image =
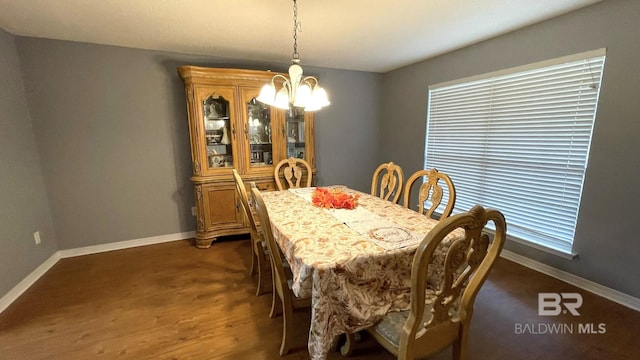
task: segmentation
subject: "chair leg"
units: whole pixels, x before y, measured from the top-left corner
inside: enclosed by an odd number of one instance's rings
[[[261,244],[257,244],[260,248],[256,257],[257,259],[258,284],[257,289],[256,296],[259,296],[267,292],[268,292],[269,286],[271,282],[270,279],[267,279],[270,272],[268,264],[268,260],[265,255],[261,248]]]
[[[346,335],[346,340],[344,344],[340,349],[341,354],[346,357],[351,356],[353,349],[355,340],[354,338],[354,334],[348,333],[344,335]]]
[[[278,294],[278,292],[275,286],[275,284],[273,284],[272,299],[272,304],[269,316],[271,317],[269,318],[274,318],[280,314],[281,304],[281,300]],[[272,280],[274,275],[274,274],[272,269]]]
[[[460,327],[458,339],[452,344],[452,360],[467,360],[467,346],[469,333],[468,328],[469,327],[464,325]]]
[[[280,349],[280,356],[283,356],[287,354],[291,348],[291,342],[293,335],[293,305],[288,303],[288,305],[283,302],[282,310],[283,312],[283,334],[282,341]]]
[[[256,273],[257,258],[256,249],[256,245],[255,240],[252,235],[251,238],[251,252],[252,254],[250,271],[249,275],[252,276]]]

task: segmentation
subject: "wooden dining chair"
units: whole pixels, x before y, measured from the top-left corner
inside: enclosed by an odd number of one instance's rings
[[[436,168],[426,170],[420,170],[411,175],[407,181],[404,190],[404,207],[409,208],[410,204],[412,188],[415,182],[419,179],[425,177],[426,181],[420,185],[418,192],[418,211],[423,214],[429,217],[433,217],[434,212],[438,209],[442,203],[444,195],[443,187],[439,183],[441,179],[447,187],[447,200],[441,213],[440,218],[441,220],[448,217],[451,213],[455,205],[456,197],[456,193],[454,185],[447,173],[439,172]],[[424,208],[427,201],[431,204],[429,208]]]
[[[454,215],[439,222],[422,241],[415,254],[412,265],[411,282],[410,309],[406,311],[389,313],[375,325],[367,329],[380,344],[400,359],[424,358],[448,346],[453,345],[453,359],[464,359],[468,358],[467,345],[475,298],[504,246],[506,234],[506,225],[504,217],[500,211],[475,206],[470,211]],[[483,231],[490,220],[496,226],[492,241]],[[443,241],[454,229],[464,229],[464,235],[458,235],[451,240]]]
[[[312,183],[312,176],[313,176],[311,167],[309,163],[303,159],[295,158],[291,157],[291,158],[282,160],[275,166],[274,173],[275,182],[278,190],[284,190],[291,188],[310,187]],[[286,181],[286,185],[282,182],[283,177]]]
[[[400,166],[397,165],[392,162],[380,164],[374,172],[372,179],[371,194],[372,195],[397,203],[401,195],[404,178],[403,172]]]
[[[248,221],[250,230],[252,253],[252,257],[250,271],[250,275],[254,275],[257,271],[258,282],[256,296],[266,293],[272,287],[272,283],[269,266],[270,261],[266,252],[266,243],[263,238],[262,234],[262,230],[256,214],[249,202],[246,188],[242,179],[236,169],[232,169],[233,178],[242,209]]]
[[[274,292],[277,293],[279,300],[282,305],[283,321],[283,333],[280,351],[281,356],[286,355],[292,347],[293,334],[293,312],[297,309],[307,308],[311,306],[311,298],[301,299],[296,297],[291,288],[291,273],[285,267],[279,247],[275,241],[272,230],[268,212],[260,192],[256,187],[251,189],[254,200],[255,209],[258,215],[262,227],[264,238],[267,244],[271,261],[272,271],[274,282]]]
[[[279,298],[275,290],[275,282],[273,272],[273,267],[271,263],[269,251],[266,241],[263,235],[257,213],[255,210],[255,206],[251,206],[254,202],[253,196],[252,194],[250,205],[253,211],[254,218],[256,222],[261,241],[262,252],[265,256],[262,265],[263,268],[270,271],[270,275],[269,279],[271,284],[272,301],[269,316],[274,319],[280,312],[279,305]],[[281,260],[286,271],[290,271],[290,267],[287,261],[281,253],[279,253]],[[256,183],[252,181],[250,184],[251,189],[255,189],[259,191]]]

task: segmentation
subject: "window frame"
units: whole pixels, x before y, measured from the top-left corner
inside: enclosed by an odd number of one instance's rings
[[[498,82],[525,74],[534,73],[540,70],[543,74],[550,67],[557,67],[565,64],[583,61],[589,66],[589,71],[592,71],[590,63],[592,59],[601,59],[601,65],[595,73],[597,73],[597,83],[592,73],[588,73],[592,78],[597,87],[595,95],[595,100],[592,104],[593,108],[593,112],[586,115],[591,117],[588,133],[588,141],[586,145],[586,150],[580,154],[584,156],[584,167],[580,169],[579,190],[577,194],[577,202],[575,205],[575,213],[571,210],[573,222],[570,242],[567,242],[566,237],[546,242],[542,240],[546,235],[538,237],[534,234],[531,239],[526,239],[527,233],[535,233],[539,228],[532,227],[522,233],[515,231],[508,235],[509,239],[519,243],[552,253],[567,258],[572,258],[576,256],[575,247],[575,234],[580,211],[580,204],[582,197],[583,186],[587,167],[594,125],[596,120],[598,102],[602,81],[602,76],[604,72],[604,65],[606,58],[606,49],[604,48],[556,58],[520,66],[483,74],[445,82],[429,86],[427,117],[425,140],[424,168],[436,167],[441,171],[447,172],[447,169],[436,165],[443,164],[436,161],[430,161],[429,153],[430,149],[430,136],[431,122],[435,115],[431,113],[439,110],[433,110],[433,106],[432,101],[434,93],[451,89],[468,87],[472,87],[473,84],[485,82],[490,83],[494,81]],[[497,111],[490,109],[487,113],[484,123],[490,128],[492,122],[501,115],[496,115]],[[492,94],[485,100],[478,100],[492,105],[492,99],[494,95]],[[469,210],[463,209],[457,205],[454,209],[454,213]],[[465,193],[458,191],[458,203],[461,197],[465,199]],[[482,204],[482,205],[496,208],[500,210],[501,206],[489,204]],[[485,146],[491,146],[491,140],[485,140]],[[491,84],[486,87],[493,89],[495,85]],[[486,163],[489,157],[485,157],[482,164]],[[447,115],[439,115],[439,119],[445,118]],[[436,120],[439,121],[445,121],[439,124],[446,124],[446,120]],[[481,174],[488,175],[489,171],[485,171]],[[456,184],[456,178],[452,177],[454,184]],[[505,213],[508,223],[510,217]],[[512,104],[521,104],[514,100]],[[565,123],[569,123],[569,120],[561,120]],[[540,149],[537,154],[543,154]],[[528,100],[521,100],[523,104]],[[581,134],[584,138],[584,129]],[[529,99],[534,96],[522,98]],[[468,111],[463,109],[461,113]],[[501,200],[496,203],[504,202],[505,201]],[[568,116],[565,118],[569,119],[572,117]],[[580,89],[575,92],[580,93]],[[578,100],[575,104],[580,104]],[[484,121],[479,116],[480,121]],[[523,124],[527,120],[522,120]],[[479,203],[478,198],[475,203]],[[519,222],[517,226],[522,226]],[[564,142],[563,147],[567,146]],[[505,207],[512,210],[509,206]],[[489,133],[490,129],[485,131]],[[433,158],[437,156],[432,154]],[[574,182],[578,180],[573,179]]]

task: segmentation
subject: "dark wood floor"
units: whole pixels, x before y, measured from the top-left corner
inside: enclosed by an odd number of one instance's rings
[[[278,350],[282,327],[281,318],[269,319],[270,295],[255,297],[255,280],[247,275],[250,249],[247,240],[217,242],[207,250],[196,249],[188,240],[59,260],[49,272],[0,315],[0,359],[7,359],[248,359],[279,359]],[[608,359],[639,359],[640,313],[634,311],[508,261],[501,259],[477,298],[469,347],[474,359]],[[578,292],[585,298],[579,316],[541,317],[537,315],[537,297],[539,292]],[[369,338],[365,337],[357,346],[352,359],[394,359],[391,355]],[[297,318],[300,347],[283,359],[309,359],[305,344],[310,313],[300,313]],[[553,323],[574,325],[573,333],[555,334],[518,334],[515,327],[536,324],[536,333]],[[602,334],[578,334],[577,324],[604,324],[606,332]],[[448,349],[431,358],[437,360],[451,358]],[[331,353],[328,359],[344,359],[339,353]]]

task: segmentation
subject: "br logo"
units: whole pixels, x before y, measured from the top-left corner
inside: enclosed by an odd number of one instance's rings
[[[579,316],[580,314],[577,309],[580,308],[583,303],[583,297],[578,293],[538,293],[538,316],[555,316],[566,313],[567,311],[574,316]]]

